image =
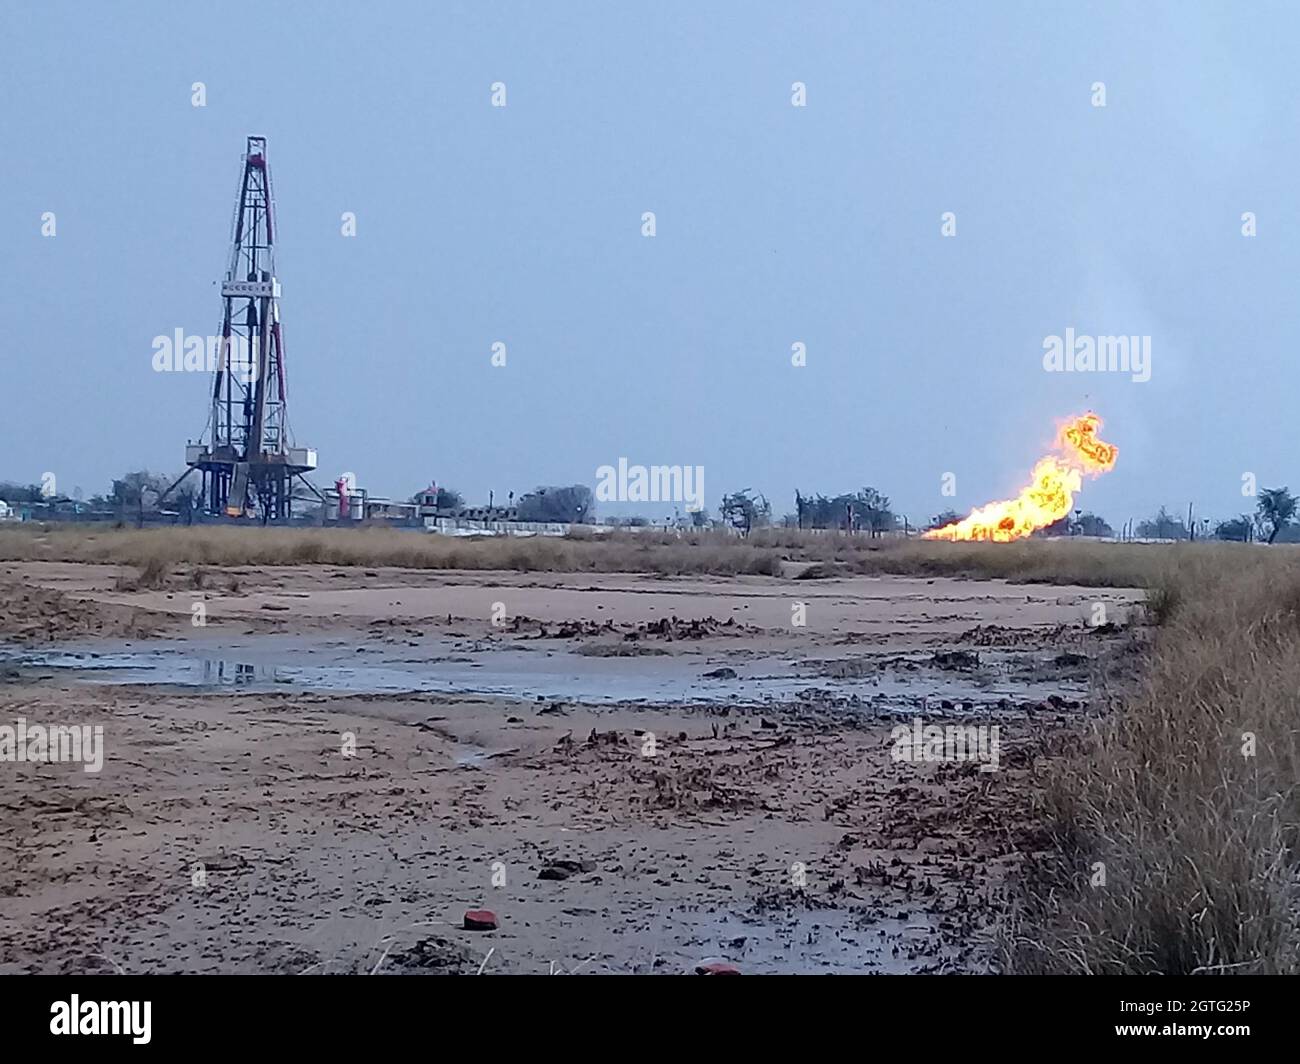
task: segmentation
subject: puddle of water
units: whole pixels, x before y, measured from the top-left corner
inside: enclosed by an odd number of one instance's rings
[[[905,974],[922,966],[936,967],[956,959],[956,949],[942,944],[932,917],[914,912],[907,921],[889,918],[865,922],[847,909],[737,913],[671,910],[657,917],[653,931],[644,935],[644,954],[665,957],[668,963],[659,970],[690,972],[699,961],[716,960],[735,964],[741,971],[753,974],[864,974]],[[632,935],[634,953],[643,936]],[[894,946],[902,947],[896,957]]]
[[[28,653],[8,660],[20,665],[71,671],[92,682],[160,684],[190,687],[265,687],[275,683],[290,682],[280,676],[277,666],[231,660],[181,656],[159,658],[149,652],[87,653]]]
[[[807,664],[774,657],[736,665],[736,677],[705,678],[713,664],[700,656],[594,657],[559,649],[545,651],[445,641],[421,648],[417,657],[410,646],[368,645],[360,648],[343,640],[293,636],[265,636],[254,639],[176,640],[74,646],[48,651],[0,653],[0,663],[61,670],[85,682],[158,685],[215,690],[268,690],[289,687],[312,692],[381,693],[421,692],[458,693],[592,704],[630,703],[760,705],[791,700],[812,688],[834,697],[890,702],[909,713],[925,701],[933,711],[942,703],[987,705],[1003,698],[1019,701],[1045,698],[1052,693],[1084,692],[1085,684],[1056,680],[1029,684],[1002,673],[996,663],[978,682],[975,675],[931,669],[871,672],[861,677],[833,678],[819,675]]]

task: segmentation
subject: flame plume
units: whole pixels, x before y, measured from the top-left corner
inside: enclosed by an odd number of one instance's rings
[[[1095,476],[1114,468],[1118,452],[1117,448],[1098,439],[1096,433],[1103,423],[1098,415],[1088,412],[1069,419],[1059,428],[1053,454],[1044,457],[1035,465],[1030,482],[1015,499],[994,502],[978,508],[963,520],[926,532],[923,538],[956,541],[981,541],[1008,542],[1020,539],[1065,517],[1073,506],[1074,494],[1081,489],[1083,475]]]

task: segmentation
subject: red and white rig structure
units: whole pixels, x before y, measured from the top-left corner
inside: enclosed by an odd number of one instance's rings
[[[203,507],[209,514],[237,518],[257,515],[263,523],[290,519],[294,479],[298,477],[317,499],[321,494],[303,476],[318,466],[315,449],[294,446],[289,424],[283,338],[279,310],[280,287],[274,265],[275,209],[265,137],[249,136],[243,164],[229,263],[221,284],[223,314],[208,422],[199,443],[186,445],[187,475],[197,469],[201,474]]]

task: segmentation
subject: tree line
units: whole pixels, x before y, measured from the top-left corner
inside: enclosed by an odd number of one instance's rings
[[[788,528],[865,533],[874,538],[909,526],[904,518],[894,512],[890,498],[874,487],[864,487],[855,492],[832,495],[794,491],[794,511],[774,520],[772,505],[765,495],[748,488],[724,495],[718,508],[718,523],[747,535],[753,529],[777,525]],[[1172,514],[1164,506],[1144,520],[1124,523],[1124,537],[1172,540],[1207,538],[1242,541],[1300,542],[1299,500],[1285,487],[1261,489],[1253,511],[1216,521]],[[75,502],[76,510],[116,514],[122,519],[157,510],[164,493],[177,478],[140,469],[113,479],[110,491],[83,499],[79,487],[72,496],[52,495],[40,485],[0,481],[0,500],[13,504]],[[577,484],[564,486],[540,486],[509,501],[520,521],[589,524],[596,518],[594,493],[588,485]],[[1113,537],[1116,531],[1105,519],[1091,512],[1077,511],[1041,531],[1039,535]],[[197,483],[187,481],[172,489],[165,499],[167,507],[188,518],[202,506]],[[438,507],[454,512],[465,507],[462,494],[452,489],[438,488]],[[923,528],[937,528],[957,521],[966,515],[950,510],[933,515]],[[693,527],[707,527],[714,523],[704,511],[688,514]],[[626,525],[650,524],[649,519],[625,518]]]

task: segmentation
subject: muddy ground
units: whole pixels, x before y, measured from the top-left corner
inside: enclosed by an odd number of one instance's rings
[[[98,565],[7,563],[0,573],[0,723],[103,725],[105,758],[97,774],[71,763],[0,763],[0,972],[681,973],[715,961],[749,972],[963,972],[988,970],[998,920],[1035,831],[1036,767],[1071,736],[1129,654],[1139,592],[920,578],[693,578],[340,569],[327,566],[209,572],[179,567],[161,588],[136,588],[133,571]],[[999,725],[1000,764],[896,761],[891,728],[915,720]],[[466,910],[493,911],[497,930],[464,930]]]

